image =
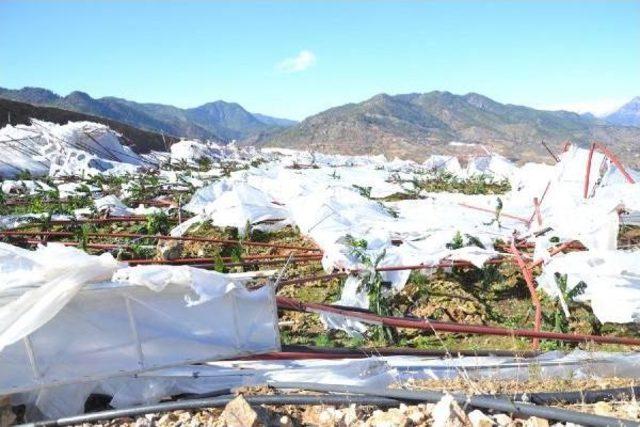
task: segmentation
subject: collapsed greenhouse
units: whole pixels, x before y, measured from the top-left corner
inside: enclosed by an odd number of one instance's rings
[[[454,399],[473,408],[582,424],[610,425],[615,418],[561,410],[547,414],[525,384],[538,378],[625,379],[628,387],[640,372],[638,320],[640,316],[640,173],[624,165],[608,148],[596,143],[585,149],[567,143],[555,164],[526,163],[520,166],[497,154],[483,153],[465,158],[433,155],[425,163],[374,156],[347,156],[271,148],[257,148],[198,141],[178,141],[169,152],[133,153],[107,126],[86,122],[58,125],[34,120],[31,126],[8,126],[0,130],[2,193],[0,235],[0,391],[13,407],[24,405],[24,422],[83,414],[89,396],[105,395],[110,408],[134,408],[187,395],[203,398],[238,388],[266,385],[276,390],[315,390],[326,403],[343,396],[369,403],[440,402],[443,396],[410,388],[425,381],[522,381],[516,394],[487,397],[491,393],[449,389]]]

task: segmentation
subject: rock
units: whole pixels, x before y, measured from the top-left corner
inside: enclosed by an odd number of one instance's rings
[[[323,411],[323,407],[315,405],[317,406],[307,406],[302,414],[302,423],[305,425],[320,425],[320,415]]]
[[[320,413],[319,418],[319,427],[332,427],[334,426],[338,427],[346,427],[345,418],[345,413],[332,407],[329,407]]]
[[[355,404],[351,404],[348,408],[343,409],[342,411],[345,415],[344,421],[347,426],[352,426],[356,424],[358,420],[358,414],[356,410],[356,406]]]
[[[474,410],[467,415],[473,427],[490,427],[495,426],[496,422],[488,416],[483,413],[482,411],[478,410]]]
[[[548,420],[532,416],[525,421],[524,426],[525,427],[549,427],[549,423]]]
[[[371,427],[410,427],[412,424],[408,417],[398,408],[391,408],[386,411],[376,410],[368,420],[365,425]]]
[[[280,427],[292,427],[294,426],[293,422],[289,416],[285,415],[279,418],[278,425]]]
[[[0,427],[9,426],[14,424],[16,420],[16,417],[12,409],[11,405],[10,396],[4,396],[0,398]]]
[[[172,412],[171,413],[163,414],[165,415],[161,416],[157,423],[158,426],[168,426],[175,425],[178,421],[178,415]]]
[[[256,411],[254,411],[242,395],[239,395],[227,404],[220,417],[221,420],[224,421],[225,425],[229,427],[257,427],[262,425]]]
[[[411,421],[413,425],[419,425],[424,423],[428,418],[428,413],[426,410],[426,406],[422,405],[418,406],[412,406],[400,405],[400,409],[407,418]]]
[[[460,407],[451,395],[447,394],[435,405],[432,414],[434,427],[466,427],[471,426],[471,422],[464,411]]]
[[[596,415],[609,416],[613,414],[614,412],[613,408],[610,403],[602,401],[598,401],[594,406],[594,412]]]
[[[512,418],[505,414],[500,414],[502,413],[493,415],[493,418],[498,426],[503,427],[509,426],[514,423],[513,422]]]
[[[176,259],[181,257],[184,245],[182,241],[174,240],[160,240],[155,248],[157,253],[156,258],[160,260],[167,260]]]

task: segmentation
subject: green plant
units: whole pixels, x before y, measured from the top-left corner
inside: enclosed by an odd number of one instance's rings
[[[489,222],[483,224],[487,225],[491,225],[495,223],[498,225],[498,228],[502,228],[500,221],[500,219],[503,207],[503,203],[501,198],[497,197],[496,207],[495,212],[495,217]]]
[[[88,247],[89,234],[90,230],[88,224],[84,224],[74,230],[74,235],[76,242],[78,242],[80,248],[86,252]]]
[[[446,248],[452,250],[460,249],[464,246],[464,242],[461,234],[460,231],[457,231],[453,238],[451,242],[446,244]]]
[[[369,304],[369,309],[375,313],[382,316],[388,316],[392,314],[391,309],[392,304],[385,294],[390,288],[390,283],[383,281],[382,276],[377,270],[378,265],[386,255],[386,251],[382,251],[373,261],[367,252],[368,242],[363,239],[355,239],[350,235],[345,236],[347,245],[350,247],[350,255],[354,256],[365,266],[364,270],[360,272],[359,277],[361,281],[359,290],[364,289],[367,293]],[[394,329],[383,326],[376,326],[373,330],[372,336],[375,340],[379,340],[388,344],[397,342],[397,335]]]
[[[363,187],[355,184],[351,185],[358,191],[360,195],[368,199],[371,199],[371,194],[372,188],[371,186]]]
[[[155,235],[156,234],[167,235],[171,229],[170,224],[168,216],[164,212],[160,211],[146,216],[146,221],[145,228],[147,234]]]
[[[556,271],[554,278],[559,291],[560,304],[559,305],[554,313],[554,331],[565,333],[569,331],[569,327],[568,318],[570,317],[569,310],[575,306],[575,298],[584,293],[587,286],[585,282],[581,281],[572,288],[568,290],[568,278],[567,274],[562,275]]]

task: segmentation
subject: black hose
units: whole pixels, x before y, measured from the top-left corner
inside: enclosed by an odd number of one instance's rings
[[[570,404],[577,403],[592,404],[600,401],[613,400],[620,400],[631,397],[640,396],[640,386],[629,386],[631,387],[616,388],[597,390],[586,390],[562,392],[547,392],[519,394],[513,397],[517,400],[526,401],[540,405],[553,405],[565,403]]]
[[[591,426],[640,426],[639,422],[589,414],[552,407],[540,406],[514,401],[500,397],[488,396],[469,396],[458,394],[452,394],[453,398],[462,406],[468,406],[528,417],[533,416],[545,419]],[[268,384],[278,389],[298,389],[322,392],[344,393],[386,397],[405,401],[437,403],[446,394],[433,391],[420,391],[340,385],[325,385],[321,384],[273,382]]]
[[[25,424],[21,426],[43,427],[71,425],[96,422],[104,420],[131,417],[150,413],[167,412],[179,410],[190,410],[224,406],[232,400],[235,396],[219,397],[171,402],[123,409],[118,409],[74,416]],[[342,395],[276,395],[246,396],[245,398],[249,404],[256,405],[342,405],[346,406],[351,404],[362,405],[369,405],[383,407],[394,407],[399,405],[401,401],[391,398],[384,397],[341,394]]]

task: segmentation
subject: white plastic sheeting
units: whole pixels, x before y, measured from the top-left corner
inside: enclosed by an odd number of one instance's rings
[[[227,144],[221,144],[211,141],[204,142],[199,140],[182,140],[170,146],[170,163],[185,163],[192,166],[196,166],[203,161],[237,161],[251,158],[255,158],[259,155],[253,147],[240,147],[233,143]]]
[[[542,274],[537,278],[540,288],[556,298],[560,298],[567,315],[569,314],[555,280],[555,273],[567,276],[567,290],[572,289],[581,281],[587,284],[585,293],[576,297],[577,301],[589,301],[595,316],[602,322],[628,323],[640,321],[640,250],[630,251],[612,250],[610,251],[594,251],[576,252],[553,257],[544,267]]]
[[[282,228],[288,224],[288,210],[273,202],[264,192],[244,183],[238,183],[231,188],[226,187],[224,180],[222,183],[216,183],[196,193],[193,200],[185,206],[185,210],[198,214],[193,218],[180,225],[177,230],[172,231],[172,235],[182,235],[192,224],[204,221],[210,221],[218,226],[229,227],[236,227],[241,236],[245,233],[247,225],[260,227],[264,229],[275,230]],[[211,202],[202,202],[206,198],[205,194],[210,196]]]
[[[184,366],[145,372],[135,377],[122,377],[65,386],[56,386],[35,392],[13,396],[13,402],[35,405],[49,418],[73,415],[82,412],[84,402],[91,393],[101,393],[114,396],[110,403],[115,409],[154,403],[165,397],[185,393],[204,393],[243,386],[292,382],[315,384],[352,385],[385,388],[397,383],[405,386],[414,380],[460,378],[467,381],[482,379],[495,379],[525,381],[529,379],[589,379],[610,377],[637,378],[640,373],[640,355],[636,353],[608,353],[576,350],[570,353],[552,352],[529,359],[506,357],[456,357],[448,358],[405,356],[373,357],[363,359],[250,361],[231,361],[215,362],[197,366]]]
[[[275,298],[271,285],[253,291],[247,290],[243,284],[252,274],[229,275],[181,266],[147,266],[123,268],[109,255],[91,256],[77,249],[51,244],[32,252],[1,243],[0,248],[0,355],[0,394],[4,394],[127,374],[155,368],[277,350],[279,346]]]
[[[140,166],[144,164],[144,160],[130,149],[119,142],[120,135],[104,125],[91,122],[72,122],[62,125],[32,119],[32,125],[6,126],[0,130],[0,176],[12,177],[26,170],[34,175],[66,176],[84,176],[99,173],[115,173],[136,172]]]
[[[582,196],[588,151],[571,145],[561,156],[561,162],[553,166],[529,163],[519,168],[502,156],[486,155],[469,159],[464,168],[456,157],[433,156],[423,164],[402,160],[387,161],[381,156],[340,156],[281,149],[264,149],[263,153],[271,162],[236,173],[197,191],[186,209],[200,216],[174,230],[173,235],[183,234],[192,223],[207,219],[220,226],[235,226],[242,231],[247,222],[254,224],[262,220],[286,219],[277,225],[294,224],[324,250],[323,266],[327,272],[336,269],[357,269],[365,267],[353,255],[345,236],[367,240],[365,255],[374,260],[384,251],[380,266],[395,265],[435,264],[443,260],[466,260],[479,267],[499,253],[493,250],[493,242],[498,239],[508,242],[513,235],[526,236],[546,227],[554,229],[545,237],[536,238],[535,257],[549,258],[546,251],[552,244],[548,237],[556,237],[561,241],[578,240],[592,250],[616,250],[620,209],[640,211],[640,184],[628,185],[619,170],[597,151],[593,156],[588,199]],[[533,218],[531,224],[503,215],[496,220],[497,196],[442,193],[423,194],[419,199],[382,203],[368,198],[384,197],[404,190],[405,182],[444,171],[460,178],[482,176],[489,180],[509,180],[513,189],[501,197],[504,212],[526,220]],[[354,284],[344,291],[339,303],[364,307],[369,305],[362,287]],[[467,246],[455,251],[447,247],[458,231],[466,242],[469,236],[476,238],[484,247]],[[384,280],[391,282],[394,290],[402,289],[409,272],[383,273]],[[541,225],[534,218],[533,197],[540,200]],[[463,204],[484,208],[486,212],[462,206]]]

